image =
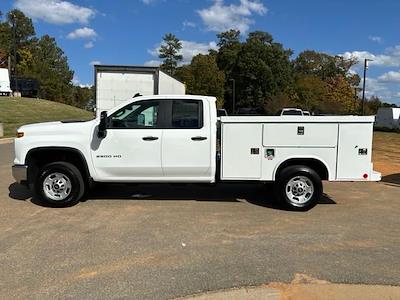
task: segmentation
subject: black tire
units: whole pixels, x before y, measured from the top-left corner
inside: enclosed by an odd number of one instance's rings
[[[72,206],[78,203],[85,193],[86,189],[81,173],[76,166],[66,162],[55,162],[47,165],[43,167],[38,176],[35,183],[35,188],[36,194],[43,203],[49,206],[54,207],[67,207]],[[62,174],[62,180],[69,182],[69,187],[65,190],[69,191],[65,198],[59,199],[52,199],[46,192],[43,184],[47,177],[55,173]]]
[[[322,181],[318,174],[312,169],[306,166],[300,165],[296,165],[294,166],[290,166],[282,170],[277,176],[276,189],[276,195],[280,201],[284,204],[286,208],[293,210],[298,210],[302,211],[307,210],[315,206],[321,197],[323,192]],[[293,183],[289,184],[290,180]]]

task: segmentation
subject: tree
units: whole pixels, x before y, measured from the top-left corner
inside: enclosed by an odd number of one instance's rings
[[[94,91],[92,87],[73,86],[73,100],[72,105],[77,107],[87,109],[87,108],[91,109],[92,104],[89,102],[94,99]]]
[[[327,92],[326,99],[321,100],[322,108],[325,101],[330,107],[330,111],[326,111],[326,105],[325,108],[325,112],[344,114],[355,113],[358,111],[358,103],[354,96],[354,90],[349,84],[344,76],[338,76],[327,81]]]
[[[313,75],[303,75],[296,78],[295,86],[296,94],[295,99],[298,106],[305,110],[312,111],[318,110],[321,102],[325,100],[328,92],[327,88],[327,84],[321,79],[317,76]]]
[[[15,27],[15,39],[17,46],[25,46],[25,44],[29,42],[29,41],[35,34],[35,32],[33,24],[31,19],[25,16],[25,14],[21,11],[17,9],[15,9],[7,13],[7,20],[12,29],[13,24]]]
[[[300,53],[293,63],[294,71],[298,74],[309,75],[313,75],[325,80],[339,76],[346,78],[349,82],[351,84],[355,86],[359,84],[360,80],[359,76],[355,74],[349,72],[351,67],[358,62],[354,59],[346,59],[340,56],[332,56],[328,54],[314,51],[312,50],[307,50]]]
[[[57,46],[55,39],[47,35],[45,35],[38,40],[34,41],[31,48],[32,60],[29,67],[24,71],[24,75],[38,80],[40,84],[39,89],[39,97],[69,104],[73,104],[72,86],[71,82],[73,77],[73,71],[69,70],[68,60],[61,48]]]
[[[234,77],[233,70],[237,62],[238,55],[241,49],[242,45],[240,41],[240,31],[232,29],[231,30],[217,34],[219,51],[216,54],[216,62],[219,69],[224,72],[225,76],[225,103],[228,104],[229,108],[233,106],[230,100],[233,99],[233,89],[231,81]]]
[[[160,67],[170,75],[174,75],[179,61],[180,61],[184,58],[179,53],[182,48],[182,44],[176,36],[168,32],[163,38],[163,43],[160,48],[159,53],[159,58],[163,59],[163,62]]]
[[[237,60],[232,72],[232,76],[236,82],[238,105],[244,107],[250,107],[263,108],[265,103],[274,96],[281,94],[289,93],[289,89],[293,81],[293,75],[291,63],[289,59],[292,53],[290,49],[284,49],[282,45],[273,41],[272,37],[268,32],[257,31],[249,34],[245,43],[243,43],[240,51],[237,56]]]
[[[240,35],[240,31],[231,29],[231,30],[217,34],[219,50],[216,59],[219,69],[223,70],[227,76],[227,77],[231,77],[231,75],[233,68],[236,63],[237,57],[239,52],[241,48]]]
[[[5,45],[9,55],[15,52],[16,56],[12,55],[12,66],[15,67],[18,63],[20,58],[18,54],[20,49],[29,46],[31,40],[35,33],[34,27],[31,19],[25,16],[23,12],[17,9],[14,9],[7,13],[7,19],[8,27],[7,24],[5,28],[8,32],[7,34],[8,40],[7,45]],[[15,73],[18,70],[14,70]]]
[[[379,107],[383,106],[383,104],[379,98],[380,97],[374,96],[373,96],[365,102],[365,114],[368,115],[376,115],[379,108]]]
[[[207,95],[217,97],[217,103],[218,107],[223,107],[225,78],[224,72],[219,70],[216,61],[216,56],[214,52],[209,53],[211,54],[205,55],[200,54],[192,58],[191,65],[184,66],[178,69],[177,74],[178,77],[185,82],[188,94]]]

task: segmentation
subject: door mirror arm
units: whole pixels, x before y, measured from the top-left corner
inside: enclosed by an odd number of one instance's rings
[[[101,138],[105,138],[107,134],[108,120],[107,113],[106,111],[102,111],[100,115],[100,122],[98,126],[98,137]]]

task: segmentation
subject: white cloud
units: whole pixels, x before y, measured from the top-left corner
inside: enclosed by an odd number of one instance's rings
[[[260,0],[241,0],[239,5],[230,4],[225,5],[224,0],[214,0],[214,3],[210,7],[197,11],[209,31],[214,31],[219,32],[234,29],[240,30],[242,33],[246,33],[249,29],[250,25],[254,23],[254,21],[251,17],[255,14],[262,15],[266,14],[268,10]]]
[[[160,66],[160,65],[162,62],[158,60],[151,60],[147,61],[143,64],[146,66],[152,67],[156,67]]]
[[[72,81],[71,81],[73,85],[77,85],[76,86],[80,84],[79,78],[75,75],[74,74]]]
[[[90,41],[84,44],[84,48],[89,49],[94,47],[94,45],[93,41]]]
[[[94,39],[98,36],[97,35],[96,31],[91,28],[85,27],[81,28],[79,28],[69,33],[67,36],[68,39]]]
[[[380,44],[383,43],[383,38],[379,36],[369,36],[368,39],[372,41]]]
[[[182,23],[184,28],[184,29],[189,27],[191,28],[195,28],[196,26],[197,25],[193,22],[187,21],[186,20]]]
[[[358,60],[359,64],[363,64],[365,58],[374,60],[369,63],[371,65],[387,67],[400,67],[400,45],[392,47],[388,48],[383,53],[379,54],[374,54],[370,52],[366,51],[358,51],[346,52],[340,55],[347,59],[354,58]]]
[[[381,82],[385,82],[400,83],[400,72],[393,71],[389,71],[378,77],[378,80]]]
[[[140,0],[143,4],[148,5],[153,3],[157,0]]]
[[[186,64],[190,63],[193,57],[199,54],[208,54],[209,50],[211,49],[215,50],[218,49],[217,44],[214,42],[204,43],[200,43],[192,41],[182,41],[182,48],[180,52],[180,53],[183,57],[182,64]]]
[[[101,64],[101,61],[95,60],[93,62],[92,60],[89,64],[90,66],[99,65]]]
[[[74,76],[72,80],[73,81],[71,81],[74,86],[78,86],[82,88],[90,88],[93,86],[90,84],[82,84],[79,79],[78,76],[74,75]]]
[[[209,49],[214,49],[214,50],[218,49],[217,44],[214,42],[204,43],[200,43],[192,41],[187,41],[183,40],[182,42],[181,40],[182,46],[182,48],[179,53],[180,54],[184,57],[180,63],[182,65],[190,63],[193,56],[195,56],[199,54],[208,54]],[[156,47],[147,51],[154,57],[158,57],[161,43],[160,45],[159,43]],[[157,60],[152,60],[147,62],[144,64],[151,65],[158,65],[161,63]]]
[[[94,17],[96,13],[94,9],[89,8],[77,5],[67,1],[57,0],[16,0],[14,6],[16,8],[21,10],[28,16],[36,20],[41,20],[50,23],[55,24],[88,23],[90,19]]]
[[[377,78],[373,78],[367,77],[366,82],[366,87],[365,94],[367,98],[369,98],[373,96],[378,96],[382,101],[392,103],[399,102],[398,98],[400,93],[400,92],[398,92],[397,86],[394,85],[389,82],[383,81],[380,78],[381,76]],[[362,88],[363,81],[362,79],[360,85]]]

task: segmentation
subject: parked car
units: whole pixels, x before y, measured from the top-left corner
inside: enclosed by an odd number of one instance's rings
[[[226,109],[217,109],[217,117],[226,116],[228,116],[228,113],[227,113]]]
[[[304,115],[302,110],[301,109],[293,108],[286,108],[282,109],[282,110],[280,115],[283,116],[302,116]]]

